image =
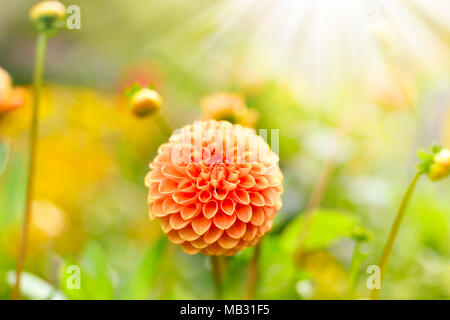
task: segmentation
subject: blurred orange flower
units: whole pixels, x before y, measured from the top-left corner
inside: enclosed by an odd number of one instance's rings
[[[160,218],[162,228],[172,242],[180,245],[187,254],[195,254],[199,252],[208,255],[232,255],[244,248],[255,245],[263,235],[271,229],[273,218],[282,205],[281,196],[283,189],[282,183],[283,177],[278,165],[278,158],[270,149],[266,142],[255,134],[253,130],[224,121],[209,120],[194,123],[173,134],[168,143],[161,145],[145,179],[146,185],[149,189],[148,201],[150,205],[150,219]],[[182,161],[176,156],[181,149],[185,152]]]
[[[0,118],[4,114],[17,108],[21,106],[24,102],[24,90],[21,88],[14,88],[12,80],[8,72],[0,67]]]
[[[249,127],[254,127],[258,119],[258,114],[256,110],[252,109],[248,109],[243,98],[240,95],[222,92],[219,92],[203,97],[200,103],[200,105],[204,114],[207,119],[222,120],[227,120],[234,123]]]

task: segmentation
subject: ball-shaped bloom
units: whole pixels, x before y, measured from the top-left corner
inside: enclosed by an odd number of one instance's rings
[[[283,189],[282,183],[283,177],[278,165],[278,157],[261,137],[257,136],[254,130],[225,121],[208,120],[196,122],[174,132],[167,143],[160,146],[157,156],[150,165],[150,172],[146,175],[145,182],[149,189],[148,200],[150,207],[150,219],[160,218],[162,229],[173,243],[179,244],[186,253],[193,254],[200,252],[207,255],[233,255],[242,249],[256,244],[264,234],[271,229],[274,216],[282,205],[281,196]]]

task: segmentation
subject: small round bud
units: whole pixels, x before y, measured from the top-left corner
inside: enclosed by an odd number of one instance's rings
[[[131,99],[131,107],[132,111],[136,116],[140,117],[144,117],[158,111],[161,107],[163,102],[161,97],[158,92],[152,89],[147,88],[143,88],[134,93]]]
[[[37,31],[48,31],[58,29],[64,26],[64,18],[66,14],[66,9],[64,5],[58,1],[43,1],[35,5],[30,11],[30,20],[35,24]]]
[[[428,173],[429,178],[434,181],[437,181],[442,179],[449,175],[450,171],[450,150],[444,149],[443,149],[435,155],[433,160],[434,160],[433,164],[430,167]]]

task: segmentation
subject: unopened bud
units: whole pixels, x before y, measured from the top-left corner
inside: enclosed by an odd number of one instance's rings
[[[131,99],[131,107],[132,111],[136,116],[140,117],[144,117],[158,111],[161,107],[163,102],[161,97],[158,92],[152,89],[147,88],[143,88],[134,93]]]
[[[444,149],[443,149],[435,155],[433,160],[434,160],[433,164],[430,167],[428,173],[429,178],[434,181],[437,181],[442,179],[449,175],[450,171],[450,150]]]
[[[60,28],[64,26],[64,18],[66,14],[66,9],[64,5],[58,1],[43,1],[35,5],[30,11],[30,20],[35,24],[37,31],[46,31],[55,30]]]

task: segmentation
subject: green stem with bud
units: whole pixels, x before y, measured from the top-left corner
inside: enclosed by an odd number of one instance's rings
[[[380,285],[383,280],[386,268],[398,231],[405,214],[407,206],[409,202],[414,190],[417,183],[419,179],[423,173],[423,171],[417,172],[405,193],[393,224],[387,241],[384,247],[382,255],[380,261],[379,265],[380,271]],[[381,289],[372,289],[370,296],[370,300],[377,300]]]
[[[12,299],[20,299],[20,282],[26,255],[28,234],[31,217],[31,211],[33,195],[36,157],[37,144],[39,127],[39,109],[41,89],[45,62],[47,39],[47,32],[40,32],[38,35],[36,49],[34,72],[33,82],[34,86],[33,97],[33,104],[31,124],[29,138],[29,158],[28,177],[26,193],[25,212],[20,249],[16,269],[16,280],[12,295]]]

